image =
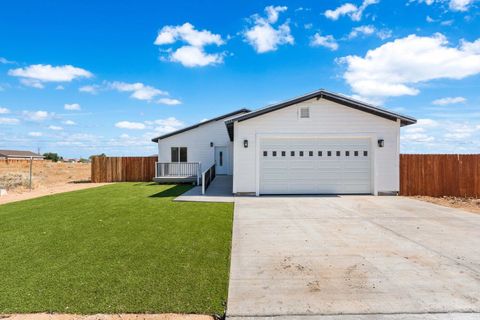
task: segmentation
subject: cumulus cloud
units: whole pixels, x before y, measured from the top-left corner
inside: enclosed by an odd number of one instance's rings
[[[245,41],[253,47],[257,53],[264,53],[277,50],[280,45],[288,44],[293,45],[294,43],[294,38],[291,34],[288,20],[277,27],[274,26],[278,21],[280,13],[286,11],[288,7],[280,6],[275,7],[271,6],[265,7],[266,18],[256,14],[250,17],[250,19],[252,26],[246,29],[243,33]]]
[[[333,51],[337,50],[339,46],[337,42],[333,36],[332,35],[322,36],[318,33],[316,33],[312,38],[310,42],[311,47],[312,46],[322,46],[327,48]]]
[[[446,37],[438,33],[430,37],[424,37],[412,35],[386,43],[379,47],[368,51],[364,57],[352,55],[341,58],[337,61],[347,66],[343,77],[356,94],[367,97],[383,97],[409,95],[417,95],[420,91],[415,85],[419,83],[437,79],[460,79],[480,73],[480,55],[476,50],[476,42],[463,41],[460,46],[456,47],[449,46]]]
[[[204,47],[211,45],[222,46],[225,42],[219,34],[215,34],[208,30],[196,30],[194,26],[187,22],[182,25],[174,26],[169,25],[165,26],[159,31],[155,40],[154,44],[159,46],[172,45],[179,41],[185,45],[175,49],[170,47],[166,50],[160,51],[166,54],[162,59],[168,61],[177,62],[187,67],[200,67],[222,63],[223,61],[224,53],[207,53]]]
[[[360,21],[362,18],[364,12],[368,6],[376,4],[380,2],[380,0],[364,0],[359,7],[351,3],[346,3],[337,8],[333,10],[326,10],[324,13],[325,17],[332,20],[338,20],[341,16],[345,16],[345,15],[349,16],[352,21]]]
[[[71,120],[66,120],[62,122],[66,125],[71,125],[69,126],[75,125],[77,124],[73,121]]]
[[[60,131],[63,130],[63,127],[58,126],[54,125],[50,125],[49,127],[48,125],[48,129],[56,131]]]
[[[19,123],[21,121],[17,120],[19,119],[13,118],[0,117],[0,125],[15,125]]]
[[[348,36],[348,39],[353,39],[362,36],[366,36],[375,35],[382,40],[384,40],[391,37],[392,35],[392,31],[388,29],[382,29],[378,30],[375,26],[371,25],[361,25],[363,26],[354,27],[351,31]]]
[[[8,75],[21,78],[21,83],[25,85],[37,88],[44,88],[44,83],[51,82],[70,82],[75,79],[80,78],[89,78],[93,77],[93,74],[87,70],[69,65],[57,66],[39,64],[35,65],[31,65],[23,68],[12,69],[8,71]]]
[[[54,115],[46,111],[38,110],[40,111],[23,111],[22,114],[25,119],[25,120],[32,121],[37,121],[35,122],[43,121],[52,117]]]
[[[85,85],[87,86],[83,86],[78,89],[81,93],[82,92],[93,94],[97,94],[100,88],[100,86],[98,85]]]
[[[73,111],[77,111],[81,110],[81,106],[77,103],[72,103],[74,104],[64,104],[64,109],[66,110]]]
[[[156,102],[160,104],[171,105],[177,105],[181,104],[181,101],[177,99],[167,98],[161,98],[156,101]]]
[[[180,129],[185,126],[185,123],[179,120],[174,117],[169,117],[169,118],[153,120],[154,121],[146,121],[146,123],[153,127],[153,134],[158,135],[160,135],[175,131]]]
[[[449,3],[449,8],[454,11],[459,11],[463,12],[468,11],[470,7],[475,1],[476,0],[451,0]]]
[[[130,97],[135,99],[142,100],[150,101],[154,98],[159,95],[168,95],[168,92],[149,86],[139,82],[135,83],[128,83],[116,81],[108,84],[109,87],[120,92],[129,92],[131,93]]]
[[[123,129],[138,130],[142,130],[146,128],[145,124],[139,122],[121,121],[115,124],[115,127]]]
[[[43,135],[42,132],[29,132],[28,135],[34,137],[39,137]]]
[[[10,110],[9,109],[4,107],[0,107],[0,114],[6,114],[10,113]]]
[[[447,98],[442,98],[434,100],[432,103],[432,104],[437,105],[445,105],[462,103],[466,102],[466,98],[462,97],[445,97]]]

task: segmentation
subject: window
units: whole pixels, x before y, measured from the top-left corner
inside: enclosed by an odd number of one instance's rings
[[[220,151],[219,154],[219,165],[222,166],[223,166],[223,151]]]
[[[365,157],[368,156],[368,151],[363,151],[363,154]]]
[[[295,151],[291,151],[291,153],[290,153],[292,157],[295,156]]]
[[[346,157],[350,156],[350,152],[349,151],[345,151],[345,156],[348,156]]]
[[[300,151],[299,154],[302,158],[304,156],[304,152],[302,151]]]
[[[277,152],[275,151],[273,151],[272,154],[273,157],[276,157],[277,156]]]
[[[313,155],[313,151],[309,151],[309,156],[312,157]]]
[[[286,152],[284,151],[281,152],[282,157],[286,156]]]
[[[318,156],[321,157],[322,157],[322,151],[318,151]]]
[[[263,151],[263,155],[265,158],[268,154],[268,152],[267,151]]]
[[[171,162],[187,162],[187,148],[185,147],[172,147],[171,150]]]
[[[336,151],[336,156],[340,156],[341,154],[341,152],[340,151]]]
[[[329,152],[328,150],[327,155],[329,158],[332,154],[332,152],[330,151]]]
[[[359,152],[358,151],[354,151],[354,156],[358,156],[359,154]]]
[[[303,107],[299,109],[299,117],[302,119],[310,118],[309,112],[309,108],[307,107]]]

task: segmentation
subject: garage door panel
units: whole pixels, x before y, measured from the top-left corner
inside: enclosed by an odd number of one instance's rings
[[[371,193],[371,157],[369,139],[263,139],[260,145],[261,150],[260,165],[260,194],[307,194],[322,193],[326,194]]]

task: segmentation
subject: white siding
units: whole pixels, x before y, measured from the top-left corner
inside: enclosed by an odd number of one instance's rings
[[[313,99],[275,111],[241,122],[236,122],[234,126],[235,137],[234,142],[234,184],[233,189],[234,193],[257,193],[259,184],[258,178],[259,174],[259,142],[261,138],[274,137],[282,138],[295,137],[319,137],[323,138],[360,137],[371,139],[373,162],[372,193],[395,191],[399,191],[399,143],[400,121],[393,121],[322,99],[318,100]],[[298,112],[299,106],[310,106],[310,119],[299,119]],[[385,139],[385,148],[378,148],[377,139]],[[248,140],[248,148],[243,147],[244,139]]]
[[[186,147],[188,148],[187,152],[188,162],[201,162],[202,170],[203,171],[214,164],[214,147],[210,147],[210,142],[214,142],[214,146],[226,146],[230,153],[229,157],[230,161],[229,170],[229,174],[232,174],[233,164],[232,144],[229,138],[225,123],[228,118],[202,125],[198,127],[172,136],[158,141],[159,154],[158,159],[159,162],[171,162],[171,147]]]

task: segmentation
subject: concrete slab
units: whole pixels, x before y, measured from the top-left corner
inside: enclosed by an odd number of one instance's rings
[[[227,313],[227,317],[309,316],[367,315],[372,319],[387,319],[372,316],[396,315],[392,319],[417,319],[410,316],[418,313],[421,319],[447,319],[451,313],[463,314],[459,319],[480,318],[480,215],[403,197],[340,196],[336,197],[236,197],[231,268]],[[424,317],[428,314],[443,315],[439,318]],[[368,319],[358,317],[350,319]]]
[[[178,197],[174,199],[174,201],[197,202],[234,202],[234,197],[232,191],[233,182],[232,180],[232,176],[222,175],[217,175],[208,188],[205,195],[202,195],[202,187],[198,186],[191,189]]]
[[[229,317],[230,320],[478,320],[480,316],[476,313],[428,313],[424,314],[382,314],[352,315],[325,315],[303,316],[287,316],[265,317]]]

